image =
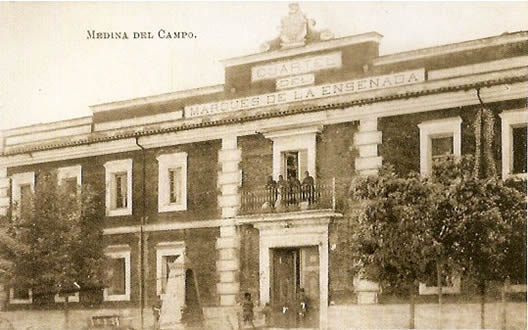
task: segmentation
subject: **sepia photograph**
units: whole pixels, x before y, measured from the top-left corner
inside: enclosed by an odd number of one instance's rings
[[[528,2],[273,1],[149,2],[10,2],[0,2],[0,330],[111,329],[131,330],[344,329],[527,329],[527,238]]]

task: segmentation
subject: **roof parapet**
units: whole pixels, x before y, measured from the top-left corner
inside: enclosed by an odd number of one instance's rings
[[[501,34],[501,35],[478,39],[443,45],[402,52],[380,56],[372,61],[375,66],[390,64],[436,56],[444,55],[457,52],[466,51],[482,48],[496,46],[524,41],[528,41],[528,31],[520,31],[518,32]]]
[[[224,85],[222,84],[214,85],[185,90],[178,91],[156,95],[149,96],[131,99],[129,99],[89,106],[94,114],[100,112],[117,110],[129,107],[145,105],[155,103],[167,102],[184,98],[205,95],[210,94],[219,93],[224,91]]]
[[[370,32],[362,34],[312,43],[301,47],[282,49],[267,52],[259,53],[226,59],[220,61],[225,67],[229,67],[251,63],[272,60],[287,57],[301,55],[313,52],[338,48],[361,43],[370,42],[379,43],[383,37],[380,33],[374,32]]]

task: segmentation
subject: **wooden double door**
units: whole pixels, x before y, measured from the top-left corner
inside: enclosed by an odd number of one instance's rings
[[[275,248],[270,251],[271,263],[271,300],[272,316],[271,318],[272,326],[281,328],[317,328],[319,324],[319,254],[317,246],[310,246],[306,247],[286,248]]]

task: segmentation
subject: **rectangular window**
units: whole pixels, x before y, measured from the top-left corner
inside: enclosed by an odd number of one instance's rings
[[[32,188],[30,184],[23,184],[19,186],[20,192],[20,200],[19,209],[21,214],[24,214],[30,210],[31,202],[31,200]]]
[[[527,126],[523,126],[521,127],[516,127],[512,128],[513,148],[513,163],[512,174],[516,174],[527,173]]]
[[[166,292],[166,288],[169,276],[169,264],[174,262],[181,256],[177,255],[164,255],[166,256],[162,256],[162,263],[161,276],[162,274],[161,283],[161,294],[165,294]]]
[[[106,216],[117,216],[132,215],[132,159],[121,160],[111,161],[104,164],[106,170],[105,174],[106,192],[105,196],[106,212]]]
[[[115,199],[114,204],[116,209],[126,208],[127,206],[127,174],[125,173],[117,173],[114,175],[115,185]]]
[[[170,273],[170,264],[175,263],[180,267],[183,267],[184,259],[184,244],[180,240],[175,242],[161,242],[156,245],[156,292],[158,296],[166,293],[167,286],[169,279],[172,275],[177,276]],[[183,276],[179,276],[177,280],[183,281]]]
[[[453,154],[453,138],[454,137],[451,136],[447,137],[443,137],[431,138],[432,156],[433,161],[436,160],[441,159]]]
[[[27,300],[30,298],[30,294],[28,289],[18,288],[14,288],[13,293],[13,294],[14,299],[23,300]]]
[[[528,113],[525,108],[505,111],[499,114],[501,121],[502,165],[502,176],[504,180],[510,176],[520,178],[526,178],[527,172],[526,164],[527,160],[527,133]]]
[[[434,120],[423,122],[418,125],[420,132],[420,171],[422,175],[426,176],[431,174],[434,161],[442,159],[449,155],[460,156],[461,154],[461,127],[462,119],[459,117],[453,117],[444,119]]]
[[[283,155],[285,174],[284,172],[285,178],[295,177],[293,178],[299,178],[300,173],[299,172],[299,152],[297,151],[291,151],[287,152],[284,152]]]
[[[108,281],[104,290],[104,301],[123,301],[130,300],[131,285],[130,276],[131,267],[130,264],[130,249],[128,245],[109,246],[104,254],[108,257],[107,273],[108,271]]]
[[[9,293],[9,303],[12,304],[31,304],[32,302],[32,290],[30,289],[16,288],[10,288]]]
[[[182,183],[182,169],[180,168],[171,168],[173,169],[169,169],[170,199],[170,203],[179,203],[181,202],[181,198],[182,192],[181,193]]]
[[[12,174],[12,202],[14,213],[18,217],[22,216],[22,213],[30,210],[32,193],[34,193],[35,180],[35,176],[34,172],[27,172],[23,173]]]
[[[70,178],[66,178],[62,179],[61,185],[65,186],[65,188],[69,195],[73,195],[77,194],[78,185],[78,181],[77,178],[73,177],[68,177]]]
[[[116,259],[111,259],[110,264],[108,270],[109,272],[110,284],[108,288],[108,295],[123,295],[126,293],[125,274],[126,270],[125,263],[125,258],[114,258]]]
[[[157,158],[159,164],[158,187],[158,212],[170,212],[186,210],[187,206],[187,153],[183,152],[159,155]]]

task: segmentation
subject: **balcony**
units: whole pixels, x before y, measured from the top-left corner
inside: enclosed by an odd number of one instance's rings
[[[343,190],[344,185],[337,185],[334,178],[330,182],[317,184],[310,186],[286,187],[266,186],[262,186],[251,189],[242,189],[240,215],[246,215],[268,213],[292,212],[304,210],[327,209],[337,210],[342,204],[342,199],[336,196],[344,196],[336,191]]]

